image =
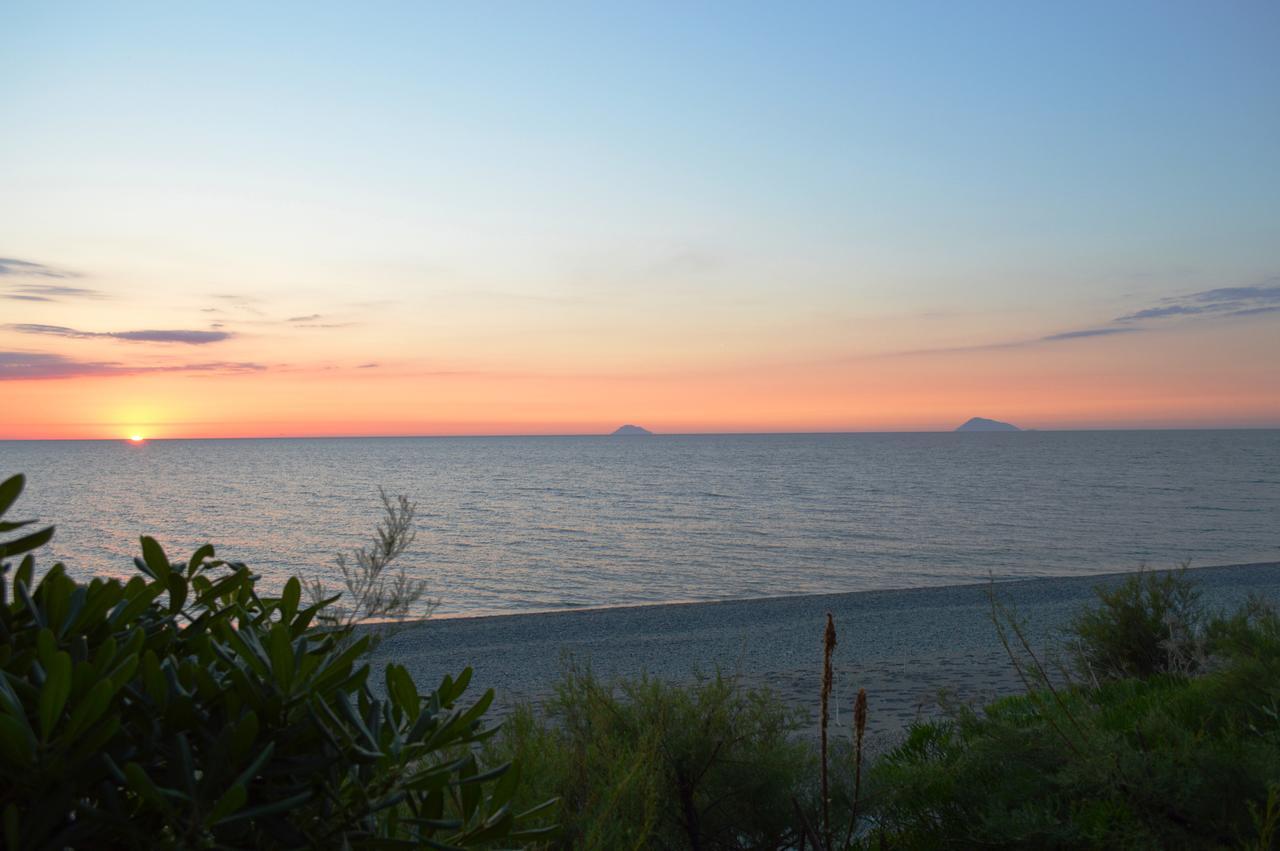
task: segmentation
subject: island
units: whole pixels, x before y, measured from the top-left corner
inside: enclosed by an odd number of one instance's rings
[[[1014,432],[1023,431],[1018,426],[1008,423],[981,417],[974,417],[955,429],[958,432]]]
[[[625,424],[616,429],[612,434],[616,436],[643,436],[652,435],[653,433],[647,429],[633,424]]]

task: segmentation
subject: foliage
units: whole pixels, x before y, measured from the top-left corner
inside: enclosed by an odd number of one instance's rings
[[[1095,590],[1101,605],[1080,614],[1070,628],[1076,639],[1072,648],[1078,670],[1088,678],[1099,681],[1127,677],[1145,678],[1162,673],[1194,674],[1204,665],[1203,635],[1205,615],[1200,603],[1200,593],[1184,569],[1174,572],[1138,571],[1113,588],[1100,586]]]
[[[528,706],[519,708],[491,749],[503,758],[514,758],[526,766],[527,785],[518,790],[517,801],[533,802],[553,795],[562,798],[562,833],[554,847],[588,849],[660,848],[730,849],[791,847],[796,841],[793,796],[805,793],[813,804],[816,769],[812,748],[795,738],[798,720],[771,692],[741,688],[734,679],[718,675],[686,688],[643,677],[606,685],[588,670],[569,663],[552,700],[539,716]]]
[[[33,551],[50,540],[52,528],[0,543],[0,786],[0,834],[7,849],[230,847],[293,848],[477,846],[538,836],[522,829],[512,805],[520,774],[512,765],[483,770],[476,750],[495,731],[482,726],[492,691],[470,706],[462,701],[471,670],[422,695],[403,667],[388,664],[384,673],[388,700],[377,700],[368,685],[369,667],[362,661],[371,639],[315,626],[329,600],[302,607],[300,582],[291,579],[277,598],[260,596],[248,567],[216,559],[212,546],[201,547],[187,562],[173,563],[154,540],[143,537],[137,577],[77,583],[56,563],[36,583]],[[26,525],[2,521],[24,485],[20,475],[0,483],[0,532],[13,532]]]
[[[1280,820],[1280,619],[1272,608],[1253,601],[1235,615],[1205,622],[1203,644],[1211,655],[1192,677],[1181,667],[1143,677],[1107,678],[1098,685],[1065,686],[1047,695],[1047,677],[1036,678],[1044,690],[998,701],[980,711],[964,710],[951,720],[914,725],[903,743],[873,766],[869,805],[876,828],[861,837],[868,847],[937,849],[983,847],[1134,848],[1273,848]],[[1186,614],[1191,597],[1177,584],[1144,577],[1104,599],[1103,608],[1081,619],[1109,641],[1122,634],[1150,637],[1146,630],[1124,631],[1140,620],[1135,614],[1164,608]],[[1154,664],[1169,656],[1133,654],[1114,655]]]
[[[318,614],[323,623],[347,629],[363,623],[384,623],[422,612],[415,611],[422,605],[429,616],[439,602],[426,599],[428,584],[425,580],[411,579],[402,565],[393,575],[388,569],[412,544],[416,535],[414,527],[416,507],[404,494],[393,499],[380,487],[379,493],[385,517],[377,524],[374,538],[369,544],[354,551],[351,561],[342,553],[334,559],[341,581],[341,597],[334,599],[334,589],[321,579],[314,579],[307,585],[312,604],[332,600]]]

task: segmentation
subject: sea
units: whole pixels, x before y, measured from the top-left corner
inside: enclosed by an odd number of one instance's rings
[[[38,518],[58,531],[40,558],[44,567],[60,559],[74,576],[131,576],[141,534],[154,536],[174,561],[209,541],[221,558],[249,563],[269,591],[293,576],[333,583],[335,556],[368,542],[381,515],[380,489],[416,502],[416,539],[398,562],[411,577],[426,580],[443,617],[937,586],[1032,577],[1073,576],[1139,569],[1280,561],[1280,430],[964,433],[179,440],[119,441],[0,441],[0,477],[25,472],[28,489],[6,519]]]

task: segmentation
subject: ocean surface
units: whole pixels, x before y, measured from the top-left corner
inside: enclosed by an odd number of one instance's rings
[[[29,487],[9,519],[35,517],[58,527],[44,564],[60,558],[75,575],[132,575],[139,534],[152,534],[176,560],[209,541],[222,557],[250,563],[271,589],[291,576],[332,578],[334,554],[362,545],[380,516],[378,486],[418,503],[417,541],[401,562],[441,600],[437,615],[482,614],[947,585],[998,579],[1081,575],[1189,562],[1195,566],[1280,560],[1280,430],[896,434],[218,440],[124,441],[0,441],[0,476],[26,472]]]

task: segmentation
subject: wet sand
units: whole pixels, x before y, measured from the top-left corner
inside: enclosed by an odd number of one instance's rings
[[[495,688],[498,715],[520,700],[538,702],[547,697],[568,653],[603,677],[650,675],[686,683],[720,670],[754,686],[767,686],[816,720],[821,673],[821,637],[827,611],[834,615],[838,633],[832,722],[845,727],[857,688],[868,689],[870,730],[882,745],[894,740],[912,720],[940,715],[939,694],[945,690],[951,701],[982,701],[1022,690],[1019,680],[998,640],[990,618],[989,584],[893,591],[881,591],[422,621],[388,637],[377,651],[377,662],[392,660],[404,665],[423,686],[470,665],[475,671],[472,689]],[[1117,582],[1124,573],[1095,576],[1025,580],[995,584],[997,597],[1025,620],[1036,651],[1051,655],[1072,615],[1094,599],[1094,586]],[[1230,608],[1255,593],[1280,600],[1280,562],[1191,569],[1210,608]]]

